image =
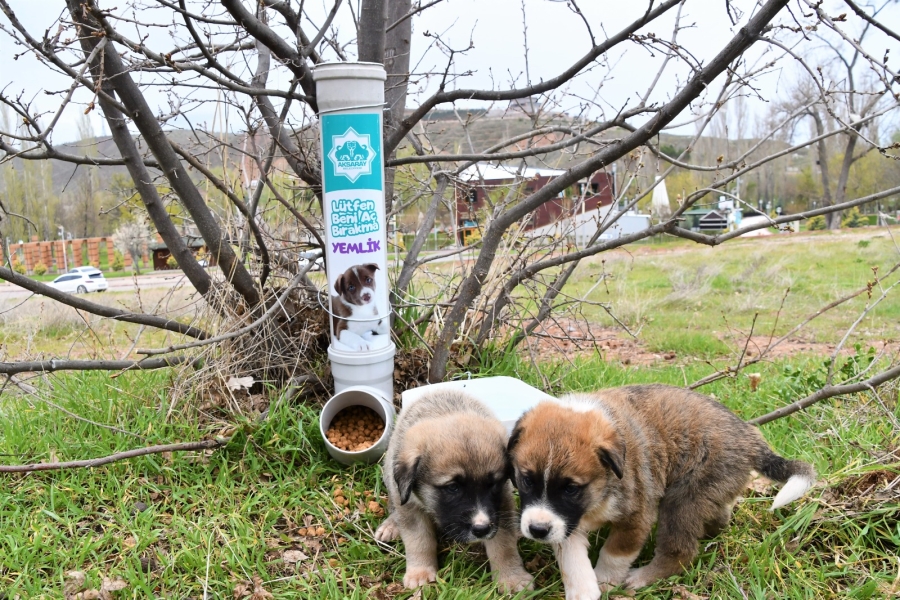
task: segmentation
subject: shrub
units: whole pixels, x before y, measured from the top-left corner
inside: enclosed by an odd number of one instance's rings
[[[807,230],[822,230],[826,229],[826,221],[823,215],[819,215],[811,218],[807,221]]]
[[[22,263],[15,261],[12,266],[13,271],[21,275],[25,275],[27,272],[26,266]]]
[[[845,213],[841,221],[842,227],[847,227],[852,228],[861,227],[868,224],[868,219],[862,215],[857,207],[853,207]]]
[[[111,264],[112,270],[117,272],[123,270],[125,265],[124,257],[122,253],[118,251],[115,251],[113,260]]]
[[[166,260],[166,264],[168,268],[173,269],[177,268],[178,266],[177,262],[173,255],[169,255],[169,256]]]

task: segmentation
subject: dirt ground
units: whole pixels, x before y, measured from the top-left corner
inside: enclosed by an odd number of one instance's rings
[[[601,353],[606,361],[617,361],[626,365],[648,365],[661,362],[676,362],[680,359],[676,352],[654,352],[645,347],[641,340],[630,335],[622,329],[589,324],[585,321],[566,318],[559,318],[536,329],[526,342],[530,352],[542,358],[571,358],[580,354]],[[749,339],[733,340],[720,335],[720,339],[732,348],[737,358],[742,351],[746,358],[754,358],[765,352],[765,357],[769,359],[794,356],[802,354],[828,356],[833,355],[836,344],[811,342],[798,338],[789,338],[772,347],[778,339],[767,336],[754,336]],[[900,342],[873,341],[869,343],[879,352],[900,352]],[[841,350],[841,355],[851,355],[854,351],[852,343],[846,343]]]

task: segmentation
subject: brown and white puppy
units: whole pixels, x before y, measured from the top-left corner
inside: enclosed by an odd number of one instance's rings
[[[815,472],[808,463],[783,459],[772,451],[757,429],[745,423],[718,402],[697,393],[659,384],[606,389],[592,394],[576,394],[541,403],[520,418],[507,444],[521,501],[521,531],[527,537],[554,545],[568,600],[598,599],[602,591],[622,584],[636,589],[684,570],[696,555],[699,539],[716,535],[728,522],[734,505],[754,470],[773,480],[786,483],[774,499],[773,510],[801,497],[815,482]],[[610,522],[611,529],[593,569],[588,556],[588,533]],[[648,565],[630,570],[657,520],[657,539],[654,557]]]
[[[461,391],[448,390],[432,392],[402,410],[395,425],[383,465],[383,475],[389,498],[390,515],[375,532],[376,540],[386,542],[401,536],[405,547],[407,561],[404,585],[411,589],[435,580],[437,569],[437,545],[439,533],[462,543],[483,542],[497,584],[506,591],[517,591],[532,587],[532,578],[524,569],[517,549],[518,527],[506,452],[507,430],[491,411],[476,399]]]
[[[376,263],[351,266],[335,280],[334,287],[337,297],[332,303],[334,336],[340,342],[353,350],[369,350],[374,335],[385,335],[388,331],[388,319],[370,320],[379,314],[375,301],[375,271],[379,269]]]

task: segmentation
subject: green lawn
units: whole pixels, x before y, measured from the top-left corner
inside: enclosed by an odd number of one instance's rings
[[[84,571],[87,588],[99,588],[103,577],[123,579],[129,586],[118,597],[148,598],[230,598],[256,577],[275,598],[410,598],[400,585],[404,566],[401,543],[378,546],[371,537],[382,517],[368,503],[384,501],[378,465],[342,468],[330,460],[318,435],[316,398],[282,399],[273,391],[267,420],[243,419],[229,446],[211,453],[149,456],[93,469],[4,476],[0,498],[0,598],[61,598],[67,571]],[[685,385],[731,363],[757,313],[756,335],[783,334],[806,315],[873,280],[873,265],[883,274],[900,258],[886,231],[873,229],[836,236],[830,234],[738,240],[714,251],[683,241],[650,242],[584,262],[565,293],[609,303],[617,316],[640,331],[639,344],[650,352],[677,352],[677,361],[627,365],[589,354],[559,359],[541,355],[538,374],[527,352],[483,355],[467,367],[477,375],[512,375],[555,394],[647,381]],[[821,480],[805,499],[770,514],[771,490],[756,485],[736,507],[733,522],[719,537],[702,543],[698,559],[686,573],[637,592],[637,598],[731,598],[740,599],[888,598],[900,594],[900,441],[898,388],[890,383],[878,393],[835,398],[761,428],[778,453],[814,463]],[[172,397],[172,372],[59,375],[40,385],[43,399],[0,393],[0,461],[6,464],[91,458],[151,444],[190,441],[231,432],[236,421],[210,410],[211,397],[178,398],[180,409],[165,419]],[[721,380],[702,389],[748,420],[803,397],[822,384],[824,355],[808,351],[812,344],[835,344],[867,303],[866,295],[815,320],[796,337],[810,344],[804,351],[754,365],[762,380],[755,393],[745,376]],[[139,331],[137,326],[98,319],[86,335],[79,314],[33,298],[20,307],[8,300],[0,320],[0,341],[7,358],[99,355],[119,358]],[[421,598],[495,598],[480,548],[442,547],[439,582],[424,589]],[[839,359],[842,378],[865,369],[868,345],[900,338],[900,303],[891,296],[862,321],[846,347],[862,354]],[[522,540],[519,547],[540,588],[520,598],[562,598],[560,578],[549,548]],[[195,319],[193,295],[147,290],[140,297],[109,293],[92,298],[120,306],[167,307],[176,318]],[[174,342],[178,336],[145,332],[136,345],[154,347]],[[583,306],[589,321],[612,329],[614,323],[599,306]],[[346,509],[334,501],[337,489],[350,501]],[[72,419],[60,407],[90,421]],[[608,278],[587,294],[604,272]]]
[[[380,547],[370,537],[381,519],[367,508],[373,498],[384,504],[378,465],[341,468],[329,458],[317,433],[316,408],[299,402],[278,402],[264,423],[244,422],[229,447],[203,455],[159,455],[93,469],[5,476],[0,501],[0,589],[9,597],[58,598],[68,571],[81,569],[95,589],[103,577],[121,578],[129,584],[120,597],[165,598],[228,598],[242,582],[258,577],[276,598],[409,598],[399,587],[404,564],[400,544]],[[900,460],[885,453],[900,446],[900,436],[874,398],[865,395],[822,403],[804,413],[763,426],[763,433],[781,454],[813,462],[822,482],[803,500],[772,514],[769,491],[748,492],[725,533],[703,544],[699,558],[689,572],[637,593],[642,598],[694,598],[674,593],[681,586],[703,598],[884,598],[896,584],[900,521],[896,486],[890,499],[879,499],[879,489],[900,475]],[[3,395],[0,407],[0,450],[6,463],[90,458],[151,443],[192,440],[222,432],[223,426],[185,410],[168,423],[161,417],[168,405],[169,374],[159,372],[127,374],[112,381],[100,373],[54,377],[53,402],[87,419],[140,434],[140,439],[70,418],[43,402]],[[746,418],[762,414],[805,392],[821,361],[798,359],[791,364],[767,364],[759,391],[751,393],[744,378],[719,382],[704,389]],[[679,384],[708,372],[701,367],[627,368],[582,358],[573,364],[547,364],[543,370],[554,392],[651,381]],[[485,556],[478,548],[443,547],[439,582],[425,589],[422,598],[484,598],[496,596],[485,572]],[[561,597],[561,583],[549,548],[521,540],[520,549],[530,569],[537,574],[540,590],[520,597]],[[540,378],[530,367],[511,358],[486,366],[483,373],[513,375],[536,384]],[[900,416],[895,389],[881,396],[895,416]],[[350,501],[348,515],[332,499],[339,488]]]
[[[742,346],[756,314],[755,335],[768,337],[774,328],[778,336],[832,301],[874,282],[873,267],[882,275],[900,261],[900,254],[886,230],[873,228],[834,235],[827,233],[799,237],[777,236],[734,241],[715,249],[690,244],[667,247],[639,246],[593,258],[583,263],[564,291],[569,296],[610,304],[613,313],[633,330],[641,329],[640,339],[651,351],[669,351],[700,358],[719,357]],[[796,339],[812,343],[835,344],[870,300],[864,295],[816,319],[796,335]],[[859,326],[851,341],[900,339],[900,294],[894,293],[875,308]],[[591,321],[612,328],[616,325],[601,307],[586,305],[582,309]],[[885,287],[898,280],[897,272],[884,283]],[[873,298],[879,297],[881,289],[875,284]],[[606,279],[594,288],[599,276]]]

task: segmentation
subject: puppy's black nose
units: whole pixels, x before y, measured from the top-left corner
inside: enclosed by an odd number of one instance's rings
[[[471,528],[472,533],[476,538],[480,538],[484,537],[490,533],[491,529],[490,524],[485,523],[483,524],[473,524]]]
[[[543,539],[549,534],[550,530],[550,525],[543,523],[533,523],[529,525],[529,531],[532,536],[537,539]]]

